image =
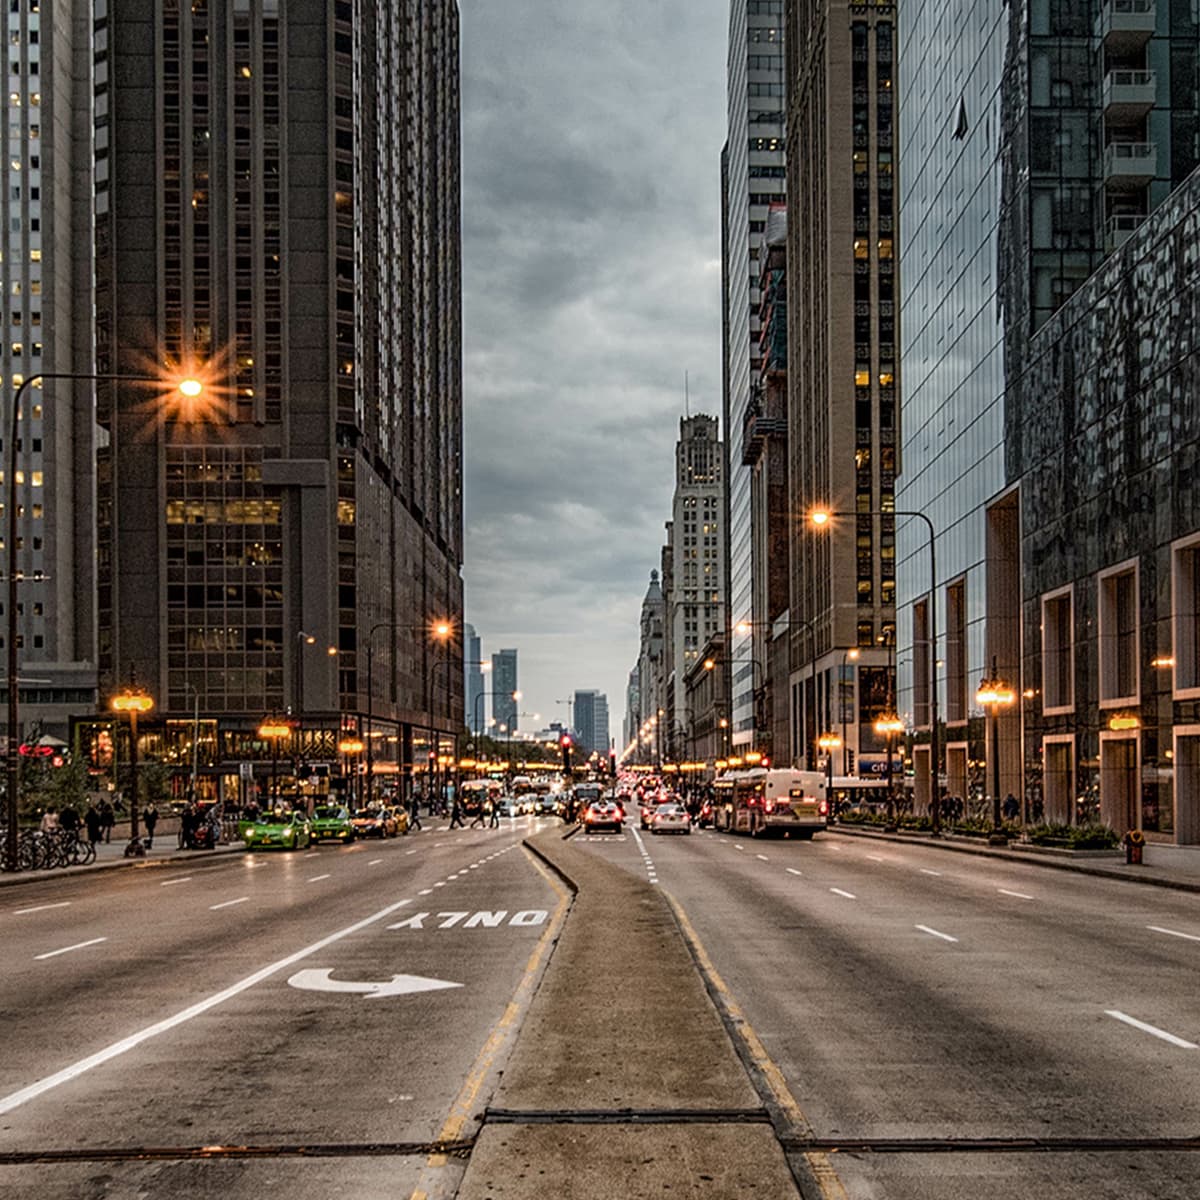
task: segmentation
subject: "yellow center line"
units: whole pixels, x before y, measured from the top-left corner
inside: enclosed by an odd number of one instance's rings
[[[814,1132],[811,1124],[788,1087],[782,1071],[774,1062],[714,965],[684,909],[670,893],[664,891],[664,895],[671,906],[682,931],[689,942],[696,959],[717,993],[734,1029],[743,1041],[748,1055],[765,1080],[776,1103],[788,1121],[805,1137],[812,1137]],[[811,1152],[804,1155],[824,1200],[848,1200],[848,1194],[825,1153]]]
[[[559,933],[571,896],[562,883],[531,853],[530,860],[558,896],[558,904],[553,916],[531,955],[512,998],[486,1040],[447,1116],[438,1137],[439,1142],[454,1142],[461,1138],[464,1127],[471,1118],[478,1094],[495,1065],[497,1057],[512,1034],[520,1016],[531,1000],[535,983],[547,952]],[[417,1188],[409,1200],[428,1200],[428,1186],[434,1182],[428,1178],[429,1172],[443,1168],[448,1160],[446,1154],[431,1154],[427,1161]]]

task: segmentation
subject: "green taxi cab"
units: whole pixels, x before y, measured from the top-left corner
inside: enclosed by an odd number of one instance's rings
[[[347,844],[353,841],[356,835],[348,809],[338,805],[324,805],[315,808],[311,819],[312,837],[313,842],[334,841]]]
[[[267,812],[244,824],[241,834],[247,849],[281,848],[290,850],[308,847],[313,839],[309,822],[302,812]]]

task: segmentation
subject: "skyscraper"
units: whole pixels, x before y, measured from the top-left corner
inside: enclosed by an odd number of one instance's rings
[[[92,383],[32,378],[43,373],[88,374],[94,371],[91,293],[92,270],[90,72],[91,47],[86,23],[71,10],[23,2],[8,12],[7,117],[0,134],[6,183],[0,203],[3,232],[0,253],[4,341],[0,346],[0,371],[5,387],[4,472],[12,450],[17,452],[18,522],[15,564],[18,572],[17,645],[21,675],[38,680],[21,688],[23,723],[67,738],[69,716],[94,711],[96,690],[94,543],[92,537],[95,437]],[[9,441],[9,406],[19,386],[28,379],[15,448]],[[9,552],[6,508],[2,544],[6,559]]]
[[[520,706],[519,699],[515,694],[519,690],[518,675],[518,653],[516,649],[502,649],[492,654],[492,713],[495,724],[493,734],[497,733],[502,724],[508,733],[515,733],[518,727]]]
[[[582,757],[595,752],[606,760],[609,747],[609,717],[607,696],[595,689],[575,690],[572,709],[572,724]]]
[[[856,5],[845,0],[787,1],[788,167],[788,451],[790,460],[791,574],[788,615],[791,632],[792,759],[814,767],[820,733],[845,733],[861,767],[865,752],[884,750],[873,722],[891,700],[891,666],[895,636],[895,486],[898,377],[896,334],[895,10],[890,4]],[[845,514],[818,530],[803,518],[818,506]]]
[[[727,139],[722,155],[724,384],[723,417],[728,509],[724,521],[728,542],[725,594],[731,631],[732,744],[748,745],[755,735],[753,645],[749,624],[757,619],[753,604],[753,532],[751,526],[751,474],[743,462],[743,430],[760,366],[759,332],[760,282],[757,237],[764,230],[770,205],[786,201],[783,0],[731,0],[727,68]]]
[[[458,84],[458,18],[455,0],[417,0],[405,6],[298,0],[235,4],[147,2],[112,6],[96,22],[96,289],[98,370],[143,375],[173,364],[201,373],[210,385],[195,405],[162,407],[137,384],[101,385],[97,415],[107,441],[97,459],[99,672],[105,691],[135,675],[155,696],[169,746],[196,698],[210,731],[216,779],[227,777],[231,760],[270,756],[253,733],[263,713],[292,709],[298,728],[289,748],[303,762],[335,760],[341,733],[366,734],[366,712],[404,771],[451,744],[462,719],[461,448]],[[454,623],[453,641],[440,653],[429,633],[436,618]]]
[[[465,715],[468,727],[474,735],[482,732],[485,718],[483,711],[484,677],[482,667],[481,642],[473,625],[464,624],[464,656],[466,708]]]
[[[664,707],[678,726],[688,726],[684,680],[706,640],[724,629],[724,539],[722,531],[723,456],[717,419],[709,416],[699,415],[681,419],[676,452],[675,483],[669,532],[669,579],[665,593],[667,639],[669,643],[671,697]],[[664,740],[674,742],[673,730],[664,730]]]

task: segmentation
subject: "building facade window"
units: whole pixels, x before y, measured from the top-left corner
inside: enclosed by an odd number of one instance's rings
[[[1137,703],[1140,695],[1138,672],[1139,655],[1138,588],[1138,568],[1135,560],[1100,573],[1098,581],[1099,691],[1100,705],[1110,707]]]
[[[1074,686],[1073,589],[1069,587],[1043,597],[1041,615],[1043,712],[1049,714],[1071,712],[1074,707]]]

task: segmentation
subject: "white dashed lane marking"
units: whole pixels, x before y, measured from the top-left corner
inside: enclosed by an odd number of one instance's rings
[[[959,939],[922,924],[914,926],[919,930],[930,935],[951,943],[957,943]]]
[[[999,894],[1007,895],[1008,896],[1025,900],[1031,900],[1035,899],[1032,895],[1002,888],[998,890]]]
[[[797,876],[801,876],[802,872],[794,868],[789,867],[785,869],[787,872]]]
[[[330,878],[330,874],[326,873],[309,879],[308,882],[312,883],[324,880]]]
[[[237,905],[247,901],[250,897],[239,898],[216,904],[210,906],[210,911],[214,911]]]
[[[829,890],[835,894],[850,899],[857,899],[857,895],[832,886]]]
[[[71,902],[61,902],[57,903],[46,904],[18,910],[14,910],[13,915],[24,915],[69,906]]]
[[[1198,1049],[1197,1044],[1183,1039],[1162,1029],[1141,1021],[1117,1010],[1106,1010],[1106,1014],[1132,1027],[1156,1037],[1170,1044],[1183,1049]]]
[[[1162,927],[1152,926],[1145,927],[1152,931],[1183,939],[1200,942],[1200,936],[1195,935]]]
[[[76,950],[99,944],[107,941],[107,937],[100,937],[76,944],[53,951],[34,956],[36,960],[44,960]]]

